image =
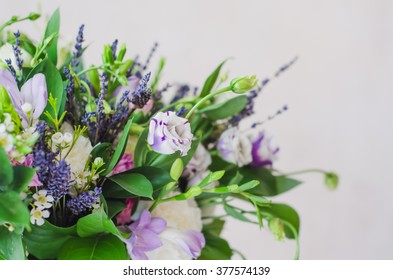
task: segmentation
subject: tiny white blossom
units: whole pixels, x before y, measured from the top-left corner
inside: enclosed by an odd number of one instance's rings
[[[39,192],[34,194],[33,197],[34,201],[35,199],[34,205],[39,206],[37,207],[42,207],[43,209],[52,207],[52,203],[54,200],[54,199],[51,195],[47,195],[47,191],[45,190],[40,190]]]
[[[58,133],[53,134],[51,138],[54,144],[62,144],[64,138],[62,133],[60,132],[56,132]]]
[[[50,214],[48,210],[44,210],[44,209],[39,207],[35,207],[31,210],[30,214],[31,214],[30,222],[33,224],[37,224],[39,226],[44,224],[44,218],[48,218]]]
[[[73,135],[71,133],[67,132],[63,134],[63,141],[67,144],[71,144],[73,140]]]
[[[12,150],[14,142],[14,140],[12,136],[5,132],[6,133],[0,133],[0,146],[2,146],[6,152],[10,152]]]

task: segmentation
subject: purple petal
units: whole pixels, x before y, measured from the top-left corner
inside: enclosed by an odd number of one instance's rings
[[[175,239],[176,243],[189,255],[193,258],[197,258],[199,255],[202,249],[205,245],[205,239],[202,233],[192,230],[183,230],[185,231],[180,231],[180,233]]]
[[[149,226],[149,229],[157,234],[158,234],[162,233],[165,230],[167,226],[167,222],[163,219],[161,218],[155,217],[151,219],[151,222]]]
[[[24,102],[27,102],[31,104],[33,108],[33,118],[38,119],[43,112],[46,106],[48,97],[47,90],[46,80],[44,75],[39,73],[35,75],[24,84],[21,89],[21,93],[24,99]]]
[[[10,98],[15,109],[20,116],[25,115],[27,119],[27,117],[24,113],[21,108],[22,104],[24,103],[21,95],[16,82],[14,78],[10,72],[6,69],[1,69],[0,72],[0,86],[3,86],[6,90],[9,95]]]

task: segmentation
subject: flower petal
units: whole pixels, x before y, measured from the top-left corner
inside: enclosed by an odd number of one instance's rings
[[[43,112],[46,106],[48,97],[47,90],[46,80],[43,74],[40,73],[35,75],[24,84],[21,89],[21,93],[24,98],[24,101],[30,103],[33,107],[33,118],[37,120]]]
[[[16,82],[14,78],[10,72],[6,69],[1,69],[0,72],[0,86],[3,86],[6,90],[13,104],[15,109],[18,113],[18,114],[22,116],[22,114],[25,115],[22,110],[21,106],[24,102],[21,95]]]

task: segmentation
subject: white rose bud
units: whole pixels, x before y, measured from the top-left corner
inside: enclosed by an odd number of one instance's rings
[[[73,135],[71,133],[67,132],[63,134],[63,141],[67,144],[71,144],[73,140]]]
[[[56,132],[58,133],[53,134],[51,138],[54,144],[62,144],[64,140],[63,134],[60,132]]]

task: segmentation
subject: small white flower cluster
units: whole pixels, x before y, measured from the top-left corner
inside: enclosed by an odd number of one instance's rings
[[[72,144],[73,140],[73,136],[71,133],[67,132],[64,133],[64,134],[61,132],[55,132],[57,133],[53,134],[51,138],[52,142],[55,146],[63,148],[68,146]]]
[[[50,214],[48,210],[45,210],[51,207],[54,200],[54,198],[50,195],[48,195],[46,190],[41,190],[39,191],[33,195],[34,202],[33,207],[30,213],[31,216],[30,221],[32,224],[36,224],[39,226],[44,224],[44,218],[49,218]]]

